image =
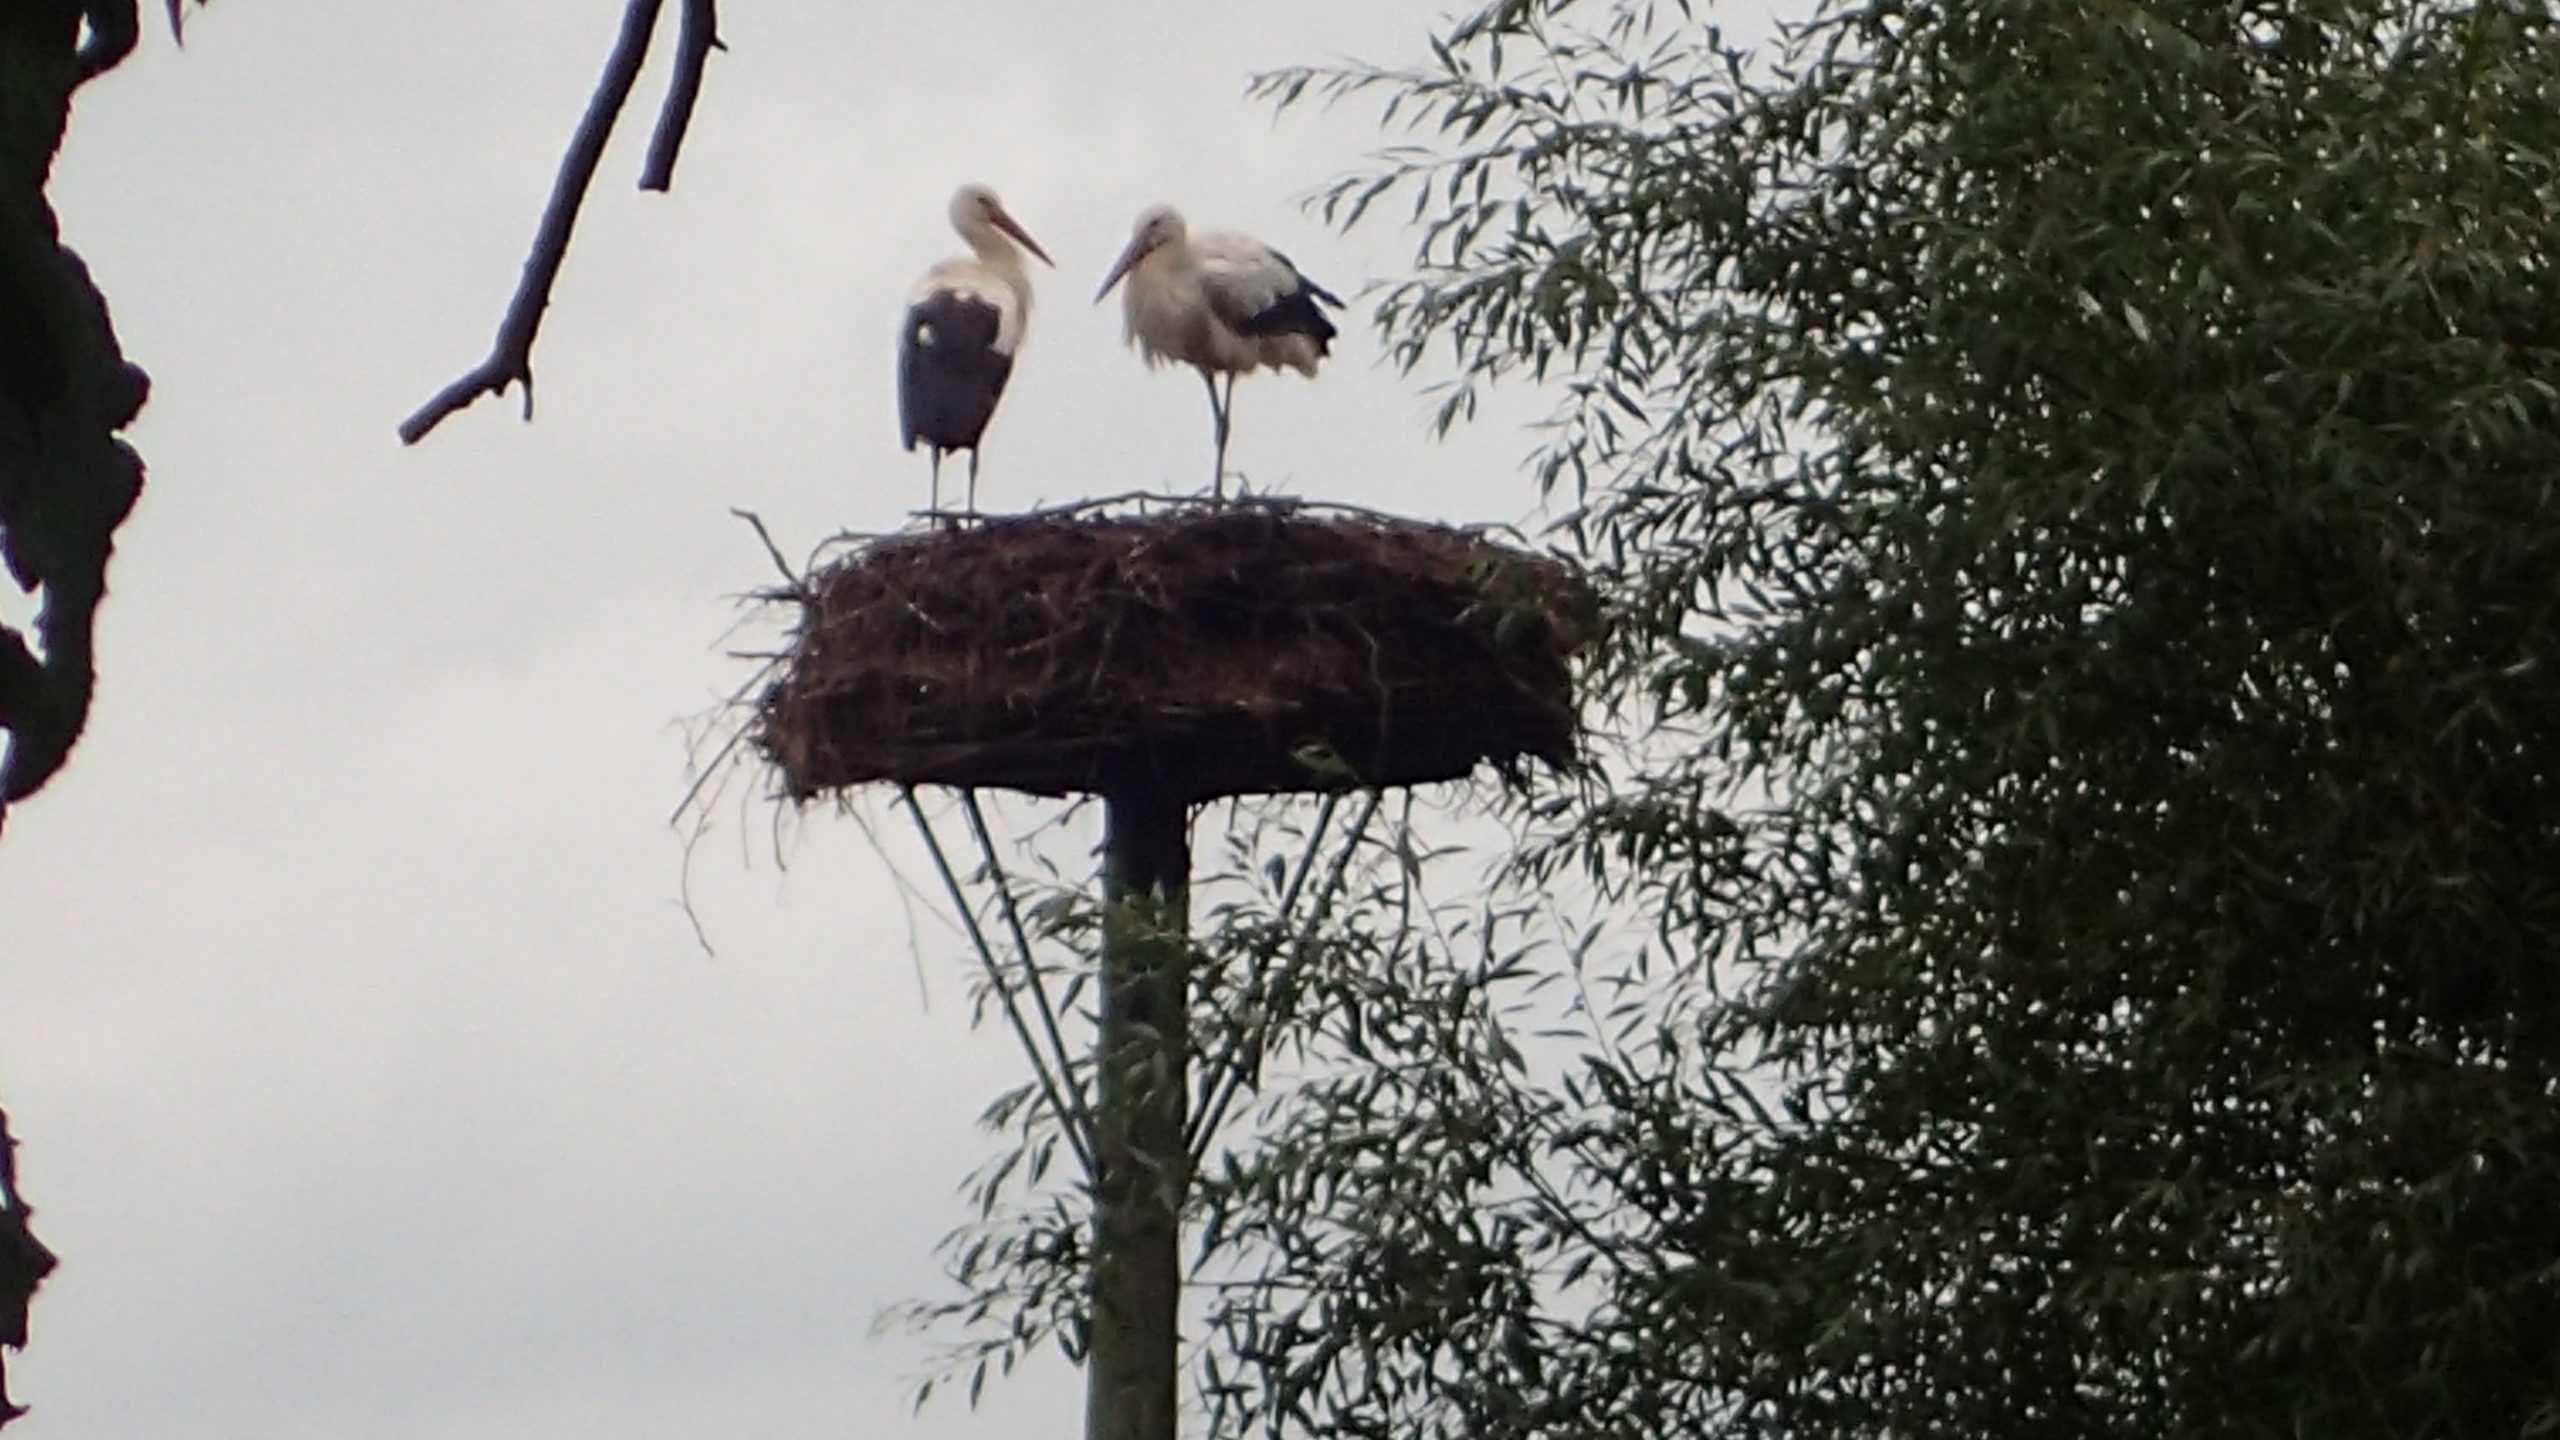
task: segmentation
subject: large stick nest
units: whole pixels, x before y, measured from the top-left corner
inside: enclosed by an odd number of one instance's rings
[[[1567,763],[1577,734],[1567,659],[1581,632],[1586,592],[1571,569],[1464,531],[1361,513],[1253,503],[1131,514],[1051,512],[877,540],[818,569],[800,590],[801,617],[780,677],[762,697],[754,738],[795,798],[874,781],[1000,787],[1048,795],[1144,788],[1194,801],[1225,795],[1412,784],[1463,777],[1480,764]]]

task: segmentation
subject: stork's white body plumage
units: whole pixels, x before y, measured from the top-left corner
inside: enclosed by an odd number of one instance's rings
[[[1015,354],[1026,330],[1033,299],[1026,270],[1017,254],[1009,267],[972,256],[947,259],[934,264],[910,291],[907,298],[910,309],[943,296],[986,304],[995,311],[997,328],[991,345],[1001,354]]]
[[[1179,213],[1161,205],[1140,215],[1130,242],[1097,295],[1097,301],[1123,280],[1125,333],[1150,366],[1172,363],[1194,366],[1209,389],[1217,449],[1214,489],[1222,494],[1234,379],[1258,369],[1290,369],[1314,378],[1337,330],[1321,307],[1342,305],[1340,299],[1299,272],[1286,256],[1251,236],[1227,230],[1191,234]]]
[[[948,451],[966,449],[971,457],[967,508],[972,511],[980,442],[1005,387],[1026,331],[1033,297],[1023,251],[1049,263],[1048,257],[984,185],[963,185],[948,210],[953,227],[971,247],[972,255],[938,262],[911,289],[902,330],[899,372],[901,422],[905,449],[928,445],[933,465],[933,508],[939,509],[939,463]]]

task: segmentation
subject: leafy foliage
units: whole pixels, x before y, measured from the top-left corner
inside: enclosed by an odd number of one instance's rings
[[[1315,1425],[1436,1394],[1434,1370],[1499,1376],[1533,1360],[1553,1286],[1552,1242],[1530,1218],[1560,1202],[1544,1174],[1508,1161],[1484,1142],[1549,1127],[1553,1110],[1527,1072],[1537,1018],[1571,1008],[1530,962],[1546,923],[1533,899],[1430,903],[1426,879],[1470,864],[1465,850],[1424,847],[1412,807],[1367,797],[1234,806],[1221,850],[1206,861],[1191,953],[1186,1166],[1165,1178],[1182,1199],[1195,1322],[1185,1331],[1194,1392],[1217,1434]],[[995,1099],[982,1118],[1009,1142],[969,1183],[978,1218],[945,1242],[956,1295],[903,1308],[897,1318],[951,1337],[940,1368],[919,1387],[919,1401],[952,1387],[971,1396],[1047,1343],[1082,1361],[1090,1352],[1093,1202],[1080,1136],[1112,1125],[1090,1060],[1044,1061],[1033,1080]],[[1102,915],[1074,880],[1037,868],[979,869],[977,928],[986,965],[980,1019],[1029,999],[1078,1037],[1094,1027],[1090,984]],[[1064,1053],[1016,1026],[1027,1052]]]
[[[1640,896],[1694,967],[1633,1049],[1586,1052],[1563,1088],[1579,1175],[1635,1234],[1583,1245],[1599,1295],[1546,1334],[1537,1372],[1457,1375],[1326,1421],[1335,1433],[1382,1434],[1461,1409],[1469,1434],[2519,1435],[2560,1425],[2560,1389],[2539,1341],[2560,1317],[2560,1015],[2553,565],[2560,560],[2560,303],[2550,263],[2560,84],[2548,7],[2385,0],[1836,4],[1770,42],[1736,43],[1662,6],[1497,4],[1452,27],[1425,70],[1279,74],[1274,96],[1378,94],[1418,138],[1329,197],[1339,220],[1400,196],[1423,227],[1422,272],[1385,305],[1404,359],[1455,358],[1454,419],[1485,380],[1530,373],[1568,386],[1543,462],[1620,601],[1609,693],[1697,741],[1656,744],[1565,853]],[[1758,1063],[1774,1115],[1722,1068]],[[1567,1209],[1535,1223],[1572,1241]]]
[[[2550,262],[2560,83],[2547,5],[2376,0],[1832,4],[1775,37],[1737,39],[1646,0],[1504,0],[1451,25],[1425,68],[1276,74],[1273,98],[1376,96],[1412,139],[1328,197],[1335,219],[1409,205],[1422,253],[1383,311],[1407,363],[1456,362],[1444,422],[1509,375],[1563,386],[1541,471],[1615,593],[1613,643],[1592,679],[1613,713],[1646,727],[1606,789],[1548,806],[1563,830],[1498,888],[1452,906],[1422,898],[1435,861],[1410,825],[1267,867],[1269,835],[1244,824],[1197,950],[1200,1068],[1247,1062],[1245,1123],[1196,1152],[1198,1378],[1214,1432],[1397,1437],[2531,1435],[2560,1426],[2546,1336],[2560,1326],[2560,1017],[2553,567],[2560,558],[2560,303]],[[963,1280],[1014,1304],[1074,1345],[1073,1196],[1035,1244],[961,1251]],[[1580,929],[1557,911],[1577,883],[1650,926]],[[1333,854],[1340,904],[1292,908]]]

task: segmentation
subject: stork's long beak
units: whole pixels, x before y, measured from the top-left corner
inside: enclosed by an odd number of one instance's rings
[[[1055,269],[1054,263],[1038,243],[1006,212],[997,209],[990,217],[992,224],[1021,244],[1032,254]]]
[[[1128,273],[1148,252],[1149,248],[1144,236],[1134,237],[1118,258],[1108,275],[1095,295],[1095,303],[1099,303]]]

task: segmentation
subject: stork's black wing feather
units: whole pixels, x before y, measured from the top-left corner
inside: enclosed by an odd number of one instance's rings
[[[904,448],[912,450],[919,441],[940,450],[976,448],[1009,378],[1013,358],[996,347],[1002,319],[996,306],[975,296],[939,290],[911,307],[906,314],[900,351],[899,390]]]
[[[1342,308],[1344,303],[1340,298],[1305,275],[1284,253],[1273,250],[1269,252],[1296,276],[1302,288],[1315,299],[1335,308]]]
[[[1343,301],[1304,275],[1285,255],[1275,250],[1268,252],[1290,271],[1296,282],[1295,287],[1255,313],[1238,318],[1233,322],[1240,333],[1250,336],[1302,334],[1314,340],[1318,355],[1328,354],[1330,341],[1340,332],[1322,311],[1319,302],[1340,308]]]

